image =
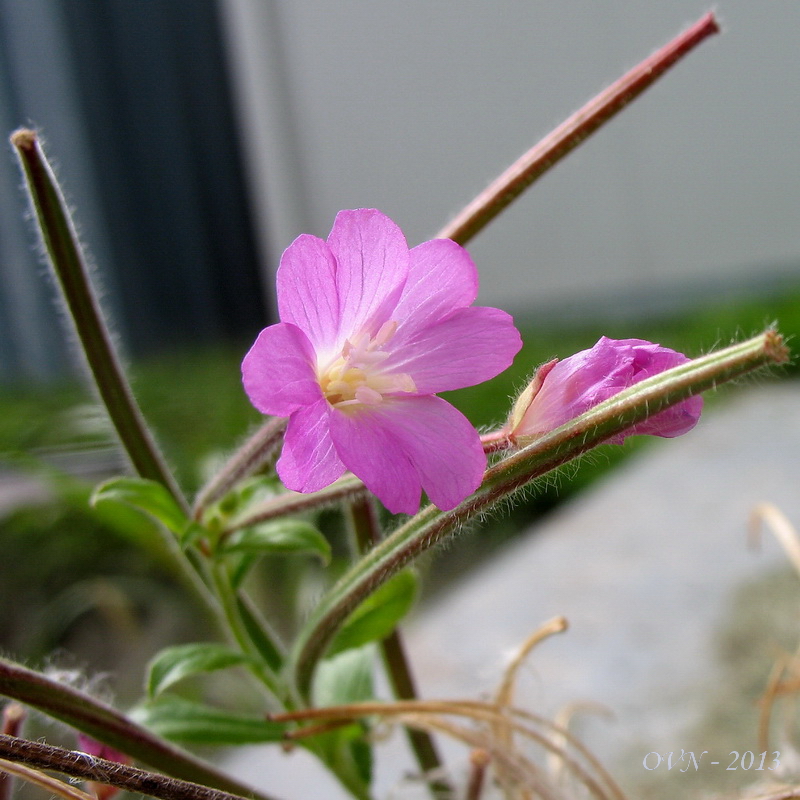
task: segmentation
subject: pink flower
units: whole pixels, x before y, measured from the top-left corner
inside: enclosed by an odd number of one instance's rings
[[[277,471],[287,488],[301,492],[319,491],[350,469],[394,513],[415,513],[423,489],[440,509],[451,509],[479,486],[486,465],[478,433],[464,416],[435,393],[480,383],[507,369],[522,343],[510,316],[498,309],[471,306],[479,289],[476,268],[466,251],[451,240],[432,240],[409,250],[401,230],[379,210],[362,209],[339,212],[327,241],[301,234],[283,254],[276,281],[280,322],[263,330],[242,363],[243,383],[250,400],[261,413],[290,418]]]
[[[560,426],[637,382],[689,361],[685,355],[653,343],[637,339],[615,340],[602,337],[591,349],[582,351],[561,361],[554,360],[540,367],[529,386],[517,400],[506,428],[513,440],[536,438]],[[621,444],[628,435],[649,434],[670,438],[690,431],[698,421],[703,405],[702,397],[694,396],[671,407],[606,440],[610,443]]]

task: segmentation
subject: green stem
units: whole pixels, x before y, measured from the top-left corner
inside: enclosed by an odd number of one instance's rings
[[[360,479],[348,474],[322,490],[308,494],[286,493],[245,510],[244,514],[231,520],[222,532],[223,537],[229,535],[236,531],[280,517],[318,510],[327,506],[338,505],[342,500],[355,499],[366,495],[367,491]]]
[[[263,646],[259,647],[255,642],[242,616],[241,599],[231,583],[227,565],[220,561],[213,565],[213,578],[217,596],[221,603],[229,628],[242,651],[253,658],[250,668],[253,674],[269,691],[272,696],[283,703],[286,694],[281,689],[281,683],[276,675],[267,665]],[[277,638],[264,624],[259,624],[259,633],[277,659],[283,647],[278,643]],[[254,624],[262,622],[253,617]]]
[[[464,245],[539,178],[646,89],[679,60],[705,39],[720,30],[712,12],[708,13],[695,24],[599,94],[526,153],[504,172],[437,234],[437,238],[449,238]]]
[[[39,710],[52,717],[61,721],[103,743],[175,778],[202,784],[225,791],[262,800],[271,800],[267,795],[256,793],[249,787],[225,775],[214,768],[166,742],[132,721],[119,712],[89,695],[8,660],[0,658],[0,693]]]
[[[87,268],[72,221],[54,175],[39,145],[36,132],[22,129],[11,135],[11,142],[17,152],[39,226],[44,246],[61,288],[96,385],[121,441],[135,469],[140,476],[163,484],[181,507],[188,513],[188,506],[165,462],[146,424],[128,383],[104,321],[99,302],[92,288]]]
[[[113,344],[112,337],[104,321],[99,302],[92,287],[84,257],[64,199],[51,168],[39,145],[35,130],[17,130],[10,139],[17,152],[38,223],[44,246],[63,294],[100,396],[134,468],[139,475],[163,485],[184,513],[189,514],[189,507],[166,464],[136,402]],[[168,547],[180,569],[213,619],[219,620],[219,609],[208,591],[205,566],[198,554],[181,552],[170,537]]]
[[[297,689],[302,696],[307,695],[316,664],[340,626],[358,604],[421,553],[440,542],[465,522],[506,498],[533,480],[591,449],[610,437],[683,400],[766,365],[785,363],[789,354],[778,332],[769,330],[762,335],[664,372],[638,383],[504,459],[488,469],[479,490],[451,511],[443,512],[429,505],[371,550],[351,568],[318,604],[314,612],[298,636],[290,657]]]
[[[393,632],[380,643],[381,652],[392,689],[395,697],[401,700],[414,700],[418,698],[415,682],[399,629],[395,628]],[[353,547],[354,555],[358,558],[380,542],[380,525],[374,502],[369,498],[349,503],[348,510],[354,540]],[[423,774],[438,772],[442,767],[442,762],[433,739],[427,731],[406,728],[408,740],[418,764]],[[440,780],[430,781],[430,787],[435,796],[452,794],[452,787]]]

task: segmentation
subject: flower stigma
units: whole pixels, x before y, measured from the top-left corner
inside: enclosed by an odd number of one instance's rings
[[[384,323],[373,337],[366,331],[362,331],[351,339],[346,339],[340,354],[319,372],[319,383],[323,393],[331,406],[342,409],[358,406],[374,406],[381,403],[385,394],[416,392],[416,384],[409,373],[383,373],[380,366],[391,354],[383,349],[393,336],[399,324],[391,320]]]

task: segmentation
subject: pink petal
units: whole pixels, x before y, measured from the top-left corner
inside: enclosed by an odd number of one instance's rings
[[[336,452],[330,434],[330,407],[325,399],[321,399],[316,403],[299,410],[290,417],[284,440],[283,452],[276,465],[277,472],[286,487],[296,492],[313,492],[331,484],[345,472],[345,467]]]
[[[294,324],[304,332],[317,352],[333,349],[337,343],[340,316],[339,299],[336,282],[336,261],[326,242],[316,237],[304,234],[298,237],[283,253],[277,275],[277,294],[279,314],[282,321]]]
[[[382,366],[385,372],[410,373],[419,394],[430,394],[470,386],[488,380],[508,368],[523,344],[509,314],[498,309],[482,307],[470,307],[457,310],[443,321],[406,335],[401,341],[392,340],[393,353]]]
[[[364,482],[367,488],[393,513],[415,513],[420,506],[421,483],[415,468],[393,435],[391,423],[371,409],[352,417],[337,411],[332,414],[331,435],[336,443],[338,454],[347,467]]]
[[[443,510],[454,508],[480,485],[486,462],[478,434],[466,418],[444,400],[432,396],[388,398],[380,405],[351,416],[341,412],[333,412],[331,420],[331,434],[342,460],[393,513],[415,513],[419,506],[421,488],[426,491],[432,503]]]
[[[337,262],[336,283],[340,310],[339,341],[365,329],[373,335],[390,318],[404,287],[408,274],[409,254],[405,238],[397,225],[385,215],[375,209],[360,209],[338,212],[327,242]]]
[[[315,373],[315,354],[310,342],[302,331],[292,324],[280,323],[263,329],[242,362],[242,373],[244,388],[253,405],[262,413],[280,416],[288,416],[301,407],[318,401],[322,395]]]
[[[475,300],[478,292],[478,273],[473,261],[466,250],[451,240],[441,239],[425,242],[410,250],[409,276],[393,318],[399,322],[398,336],[402,338],[406,320],[412,321],[415,329],[426,327],[442,319],[457,309],[469,307]]]
[[[625,432],[625,436],[634,434],[647,435],[655,435],[666,438],[673,438],[688,432],[698,423],[703,407],[703,396],[695,395],[651,417],[635,426],[630,430]]]
[[[516,435],[535,436],[552,430],[618,393],[642,380],[689,361],[685,355],[659,345],[637,339],[615,340],[602,337],[594,346],[559,362],[548,372],[539,390],[515,428]],[[696,424],[702,409],[702,397],[692,397],[607,440],[611,443],[621,444],[628,435],[647,434],[672,437],[685,433]]]

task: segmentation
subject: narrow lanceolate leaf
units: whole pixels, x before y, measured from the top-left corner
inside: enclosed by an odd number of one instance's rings
[[[410,611],[417,594],[417,579],[415,573],[408,570],[397,575],[364,601],[351,615],[344,624],[331,645],[330,654],[336,654],[348,649],[357,648],[367,643],[384,639],[392,632],[403,617]]]
[[[146,685],[148,696],[152,698],[184,678],[201,673],[212,672],[243,664],[250,660],[247,656],[224,645],[215,643],[197,643],[176,646],[168,648],[159,653],[149,664]]]
[[[322,707],[345,705],[369,700],[374,698],[373,681],[375,651],[373,647],[365,646],[330,657],[321,662],[315,676],[312,695],[315,706]]]
[[[122,477],[112,479],[103,483],[95,489],[90,501],[93,506],[103,502],[111,501],[131,506],[147,514],[159,522],[176,535],[181,535],[189,524],[189,518],[168,490],[161,484],[155,481],[141,478]]]
[[[315,706],[326,707],[368,701],[374,697],[373,679],[375,656],[375,649],[371,645],[344,652],[322,661],[316,675],[312,694]],[[307,740],[309,748],[320,753],[326,763],[335,764],[337,772],[356,797],[368,796],[368,790],[372,777],[373,764],[371,748],[365,739],[361,725],[349,725]]]
[[[113,344],[113,339],[105,323],[98,299],[90,281],[86,261],[60,188],[40,145],[36,131],[21,129],[12,134],[11,140],[19,159],[45,249],[60,287],[97,388],[122,443],[139,475],[161,483],[181,506],[186,506],[185,500],[165,463],[136,402]]]
[[[136,721],[165,739],[181,743],[217,746],[227,746],[282,741],[285,729],[284,724],[268,721],[262,717],[233,714],[198,703],[189,701],[173,696],[166,695],[134,710],[131,715]]]
[[[302,520],[290,519],[283,519],[239,531],[229,537],[221,546],[224,553],[272,554],[307,553],[318,556],[326,564],[330,561],[331,548],[329,543],[316,527]]]

